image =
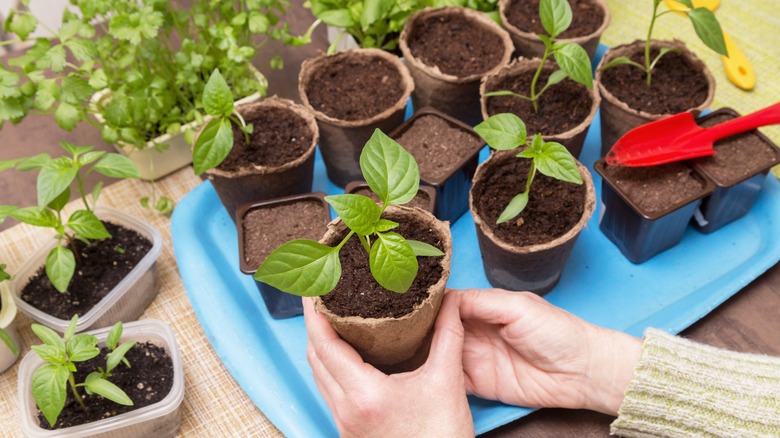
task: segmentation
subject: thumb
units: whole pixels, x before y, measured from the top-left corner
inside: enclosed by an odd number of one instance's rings
[[[431,350],[426,365],[431,367],[432,370],[441,370],[453,367],[457,368],[458,370],[462,369],[462,357],[464,338],[464,329],[460,319],[458,307],[459,294],[457,293],[446,293],[437,319],[435,325],[435,329],[432,341]]]

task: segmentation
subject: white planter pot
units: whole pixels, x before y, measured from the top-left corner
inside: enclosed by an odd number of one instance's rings
[[[15,318],[17,312],[17,308],[11,293],[8,282],[0,283],[0,301],[2,304],[2,310],[0,310],[0,328],[4,329],[9,335],[19,350],[21,350],[21,338],[19,335],[17,325]],[[11,367],[16,361],[17,357],[5,343],[0,341],[0,374]]]
[[[122,212],[104,207],[97,207],[94,213],[103,221],[109,221],[137,232],[152,242],[152,247],[149,251],[120,283],[115,286],[108,294],[91,309],[79,317],[76,331],[80,332],[92,328],[99,328],[111,325],[118,321],[127,322],[136,320],[143,312],[159,292],[157,285],[158,277],[156,262],[161,253],[163,244],[162,237],[156,229]],[[18,308],[37,322],[61,333],[68,327],[70,320],[57,318],[32,306],[21,299],[22,290],[29,280],[45,263],[47,255],[57,243],[53,238],[49,243],[40,248],[19,268],[12,284],[13,298]]]
[[[355,49],[360,47],[354,37],[348,33],[347,33],[345,29],[331,26],[326,26],[327,40],[330,45],[344,32],[344,34],[336,45],[336,52],[343,52],[348,50]]]
[[[132,340],[140,342],[149,342],[165,348],[173,362],[173,385],[167,396],[159,402],[124,414],[77,426],[54,430],[47,430],[40,427],[37,416],[37,408],[32,394],[31,383],[34,372],[44,363],[35,352],[29,352],[20,363],[18,377],[18,403],[20,411],[20,426],[23,434],[28,437],[53,438],[99,437],[124,438],[136,437],[143,438],[162,438],[175,436],[181,422],[181,406],[184,396],[184,378],[182,357],[172,329],[164,322],[152,318],[123,324],[123,334],[120,342]],[[105,343],[110,327],[88,332],[98,338],[101,346]]]

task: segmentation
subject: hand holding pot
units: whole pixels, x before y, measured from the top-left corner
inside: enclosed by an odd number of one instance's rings
[[[456,301],[445,299],[436,322],[430,354],[425,364],[417,370],[406,373],[387,375],[363,361],[357,352],[337,335],[324,316],[316,312],[311,299],[304,298],[304,312],[308,336],[307,355],[318,388],[330,408],[342,437],[403,436],[474,436],[473,422],[466,397],[465,379],[461,365],[461,357],[463,346],[463,327],[460,323]]]

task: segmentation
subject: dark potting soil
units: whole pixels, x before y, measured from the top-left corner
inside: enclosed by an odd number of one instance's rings
[[[233,126],[234,146],[230,153],[218,168],[225,171],[235,171],[241,168],[250,167],[254,165],[265,166],[279,166],[294,160],[304,154],[311,146],[313,135],[306,121],[293,111],[281,108],[261,108],[253,118],[245,120],[247,124],[252,124],[254,129],[250,137],[250,142],[247,146],[244,132]]]
[[[616,98],[625,103],[632,109],[639,110],[652,114],[674,114],[686,111],[701,104],[706,100],[708,91],[706,78],[690,63],[681,54],[671,52],[664,55],[654,68],[652,72],[651,87],[646,86],[646,74],[637,67],[622,65],[603,71],[602,76],[602,83]],[[644,51],[643,46],[640,51],[628,57],[639,64],[644,65]],[[651,49],[651,60],[656,57],[659,49]]]
[[[441,182],[455,170],[456,166],[461,164],[483,146],[484,142],[477,136],[435,115],[424,115],[417,118],[410,127],[395,140],[413,155],[419,166],[421,178],[429,182]]]
[[[79,255],[76,259],[75,273],[67,290],[61,293],[55,289],[46,275],[44,265],[36,272],[22,290],[21,297],[25,302],[46,313],[61,319],[70,320],[74,314],[84,315],[111,291],[140,261],[152,249],[152,242],[137,232],[109,222],[103,222],[112,238],[93,242],[89,245],[77,240],[75,245]]]
[[[337,61],[328,63],[314,73],[306,89],[308,99],[313,108],[333,118],[350,121],[368,119],[381,113],[396,104],[403,97],[404,89],[401,74],[395,66],[385,59],[362,57],[357,58],[343,57]]]
[[[419,266],[417,276],[406,293],[396,293],[381,287],[374,279],[369,269],[368,254],[354,235],[341,250],[339,255],[342,266],[342,276],[334,291],[322,297],[323,302],[331,311],[340,316],[359,316],[364,318],[399,317],[409,313],[428,297],[428,288],[440,280],[442,274],[441,257],[417,257]],[[394,231],[409,239],[421,241],[443,249],[443,244],[432,231],[408,220],[394,220],[400,224]]]
[[[577,224],[582,216],[584,208],[586,188],[584,184],[580,185],[561,181],[548,177],[537,172],[531,187],[529,201],[524,211],[514,219],[497,225],[496,221],[513,197],[522,192],[525,187],[530,163],[528,159],[513,159],[500,166],[495,167],[488,172],[485,179],[473,188],[474,203],[481,217],[501,240],[514,245],[525,246],[546,243],[565,234]]]
[[[271,206],[255,208],[247,212],[243,221],[244,255],[246,263],[254,268],[259,267],[268,255],[275,249],[284,243],[296,239],[308,239],[318,241],[325,233],[329,219],[328,212],[320,202],[304,199]]]
[[[92,422],[126,413],[161,401],[168,395],[173,385],[173,361],[163,347],[147,342],[136,344],[125,356],[132,368],[121,363],[112,371],[112,375],[108,380],[116,385],[126,393],[133,402],[133,406],[119,405],[98,395],[87,395],[83,388],[79,387],[79,392],[87,409],[85,410],[79,405],[68,386],[65,405],[54,427],[50,426],[42,413],[38,410],[38,419],[41,427],[48,430],[65,428]],[[110,351],[103,346],[100,355],[90,360],[78,363],[75,378],[76,383],[84,382],[88,374],[106,365],[106,356]]]
[[[697,160],[697,164],[706,169],[707,174],[719,183],[727,186],[736,183],[745,178],[754,174],[776,160],[775,147],[765,141],[755,133],[749,132],[729,137],[715,142],[714,147],[716,151],[715,155]],[[731,120],[732,116],[725,114],[714,116],[699,125],[709,127]]]
[[[556,38],[560,39],[568,39],[590,35],[598,30],[604,20],[604,11],[592,0],[568,0],[572,10],[572,21],[569,28]],[[540,0],[516,0],[509,3],[506,13],[509,23],[523,31],[535,34],[547,34],[542,25],[539,12]]]
[[[427,192],[419,190],[417,194],[411,201],[404,205],[411,207],[417,207],[426,210],[430,207],[430,201],[431,201]],[[378,203],[381,202],[379,198],[370,188],[366,187],[362,187],[353,191],[352,193],[369,197]]]
[[[565,80],[549,88],[538,100],[539,111],[535,112],[532,103],[527,100],[512,96],[487,97],[487,111],[489,116],[504,113],[513,113],[524,121],[529,134],[540,133],[547,136],[563,133],[580,125],[591,113],[592,99],[591,92],[585,87],[569,79]],[[535,70],[520,75],[508,77],[494,83],[489,83],[486,88],[486,92],[505,90],[511,91],[523,95],[530,95],[531,84]],[[546,84],[547,79],[554,70],[553,67],[544,67],[537,84],[537,91]]]
[[[504,46],[500,37],[490,31],[483,25],[474,22],[459,14],[431,17],[423,21],[417,21],[410,35],[408,43],[411,54],[427,65],[439,68],[442,73],[459,77],[464,77],[487,72],[500,63],[504,52]]]
[[[703,191],[704,184],[694,176],[691,168],[681,163],[671,163],[663,165],[648,167],[642,167],[604,166],[605,173],[614,184],[630,199],[640,208],[648,214],[657,213],[686,202]]]

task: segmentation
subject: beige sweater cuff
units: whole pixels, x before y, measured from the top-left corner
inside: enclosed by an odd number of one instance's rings
[[[655,329],[649,329],[645,332],[642,356],[627,390],[617,418],[611,425],[612,434],[629,437],[780,437],[780,359],[767,356],[731,352],[692,342]]]

